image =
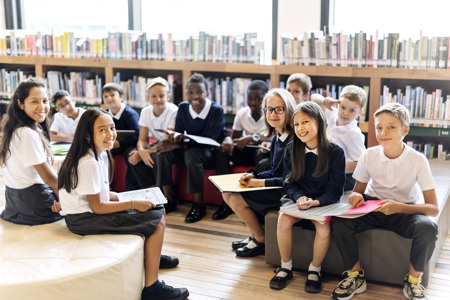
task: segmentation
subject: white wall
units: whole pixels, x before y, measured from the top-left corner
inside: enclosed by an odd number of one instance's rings
[[[2,30],[6,29],[6,24],[4,8],[4,0],[0,0],[0,30]]]

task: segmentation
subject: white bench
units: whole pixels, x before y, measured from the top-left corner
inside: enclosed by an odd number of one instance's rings
[[[50,224],[31,226],[14,224],[0,219],[0,299],[67,300],[131,299],[135,300],[140,299],[143,283],[143,251],[144,239],[135,235],[100,235],[82,236],[71,233],[66,226],[64,219]]]

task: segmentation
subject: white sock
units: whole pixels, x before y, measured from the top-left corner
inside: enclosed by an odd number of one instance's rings
[[[320,275],[321,267],[322,266],[316,267],[314,267],[311,262],[308,268],[308,271],[314,271],[319,273]],[[308,277],[309,280],[318,281],[319,279],[317,275],[313,274],[309,274]]]
[[[241,241],[241,243],[248,244],[250,242],[250,238],[248,236],[247,238]]]
[[[256,243],[255,243],[252,241],[251,241],[245,246],[249,249],[252,249],[256,247],[257,247]]]
[[[281,261],[281,268],[287,269],[288,270],[292,270],[293,265],[292,263],[292,259],[291,259],[287,262],[285,262]],[[280,277],[285,277],[289,274],[285,273],[287,272],[282,271],[278,272],[277,276]]]

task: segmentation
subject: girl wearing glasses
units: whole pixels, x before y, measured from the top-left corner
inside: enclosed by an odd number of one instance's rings
[[[280,205],[280,199],[284,193],[282,188],[283,184],[283,159],[284,151],[289,142],[292,138],[293,131],[292,124],[292,118],[296,104],[292,95],[288,91],[277,88],[269,91],[265,96],[261,105],[265,119],[266,129],[265,136],[269,137],[273,136],[271,142],[270,153],[271,169],[263,172],[246,173],[240,179],[241,184],[248,187],[264,187],[277,186],[281,188],[274,189],[244,192],[245,193],[223,193],[223,197],[225,201],[241,219],[247,226],[250,232],[250,236],[242,241],[236,241],[232,243],[232,248],[236,251],[236,255],[242,257],[251,257],[264,254],[265,250],[265,234],[261,224],[264,220],[265,214],[271,210],[279,209]]]

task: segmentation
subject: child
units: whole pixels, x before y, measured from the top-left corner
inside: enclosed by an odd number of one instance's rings
[[[292,138],[292,118],[296,104],[294,98],[285,90],[276,88],[271,90],[265,95],[262,105],[265,117],[264,119],[266,127],[265,134],[268,137],[272,136],[270,156],[271,164],[271,169],[263,172],[247,173],[241,177],[240,183],[248,187],[269,186],[283,186],[283,157],[286,147]],[[284,193],[282,188],[257,191],[252,191],[240,193],[223,193],[224,200],[242,220],[247,226],[251,233],[250,237],[244,240],[233,242],[231,247],[236,251],[236,255],[242,257],[251,257],[265,253],[265,232],[260,222],[269,210],[279,209],[281,203],[280,200]]]
[[[116,135],[115,124],[109,113],[101,109],[96,108],[87,110],[83,115],[77,128],[72,144],[59,172],[58,184],[62,206],[61,214],[66,216],[66,224],[71,231],[80,235],[103,234],[135,234],[145,237],[144,253],[145,259],[145,286],[142,292],[142,299],[186,299],[189,294],[186,288],[174,288],[158,281],[158,273],[165,226],[164,210],[147,200],[134,200],[123,202],[118,202],[117,194],[109,191],[109,184],[113,172],[112,159],[109,151],[113,148]]]
[[[135,147],[137,143],[139,135],[139,116],[136,111],[122,102],[124,97],[122,88],[119,84],[113,83],[106,83],[102,89],[102,98],[104,103],[108,109],[107,110],[113,115],[113,119],[116,126],[116,130],[134,130],[136,134],[126,137],[119,141],[115,140],[111,153],[114,157],[120,154],[124,154],[125,150],[131,147]]]
[[[408,299],[426,299],[425,290],[421,283],[421,278],[426,265],[434,250],[438,230],[436,224],[427,216],[436,216],[439,212],[434,180],[426,157],[405,144],[403,140],[409,131],[409,112],[405,107],[397,103],[389,103],[379,108],[374,114],[374,118],[377,140],[380,145],[367,149],[359,160],[353,176],[357,181],[353,192],[348,199],[352,207],[359,207],[364,203],[364,199],[381,199],[383,206],[364,216],[354,219],[333,218],[332,223],[336,244],[343,259],[344,267],[348,270],[343,273],[344,278],[332,293],[333,299],[351,299],[355,293],[363,293],[366,289],[366,278],[358,257],[358,244],[355,234],[373,228],[381,228],[395,232],[401,236],[413,240],[410,255],[411,260],[408,273],[404,279],[403,295]],[[419,186],[422,191],[425,203],[418,204],[419,196]]]
[[[72,139],[77,126],[80,119],[85,110],[82,108],[75,108],[75,101],[70,97],[69,93],[65,90],[58,90],[53,96],[53,103],[56,108],[57,113],[53,117],[53,122],[50,128],[50,137],[52,141],[61,142],[70,142]]]
[[[260,136],[265,129],[265,119],[261,109],[261,104],[265,95],[268,91],[268,87],[267,83],[261,80],[254,80],[249,85],[247,89],[247,100],[248,106],[239,109],[234,119],[232,137],[226,137],[222,144],[222,148],[223,152],[219,152],[216,158],[216,168],[220,174],[227,174],[231,173],[230,160],[236,165],[254,165],[257,172],[265,170],[264,166],[260,165],[261,161],[269,157],[269,153],[262,153],[261,149],[246,147],[248,145],[256,146],[263,141]],[[215,220],[220,220],[226,218],[232,211],[225,201],[222,206],[211,216]]]
[[[196,222],[202,219],[206,213],[206,209],[203,197],[203,169],[214,168],[214,157],[216,149],[214,146],[196,143],[192,140],[184,144],[182,136],[176,136],[172,134],[169,139],[169,143],[173,144],[170,148],[178,148],[172,151],[160,150],[161,155],[157,155],[157,186],[172,186],[172,163],[185,164],[187,168],[187,192],[195,194],[195,199],[191,209],[185,219],[186,224]],[[179,133],[184,133],[211,138],[219,143],[222,142],[225,136],[225,124],[223,110],[221,106],[207,98],[208,96],[208,89],[206,80],[200,73],[194,73],[190,78],[186,84],[186,91],[188,102],[183,102],[179,104],[175,125],[175,131]]]
[[[306,102],[299,105],[294,114],[294,128],[296,136],[293,140],[292,145],[286,152],[284,159],[285,163],[284,170],[287,175],[284,185],[284,189],[288,198],[296,202],[299,210],[306,210],[315,206],[322,206],[338,202],[342,194],[345,180],[345,159],[343,149],[329,141],[326,135],[325,117],[320,106],[313,102]],[[292,271],[292,228],[300,219],[280,212],[277,229],[277,237],[281,258],[281,267],[276,270],[276,275],[270,280],[270,287],[276,289],[283,289],[286,285],[287,281],[293,278]],[[316,231],[313,249],[313,259],[309,266],[305,288],[306,292],[317,293],[322,290],[321,279],[321,264],[329,248],[331,227],[329,222],[323,223],[316,221],[304,220],[313,223]]]
[[[165,133],[154,130],[157,129],[165,129],[174,130],[175,126],[175,121],[178,107],[168,101],[170,100],[169,85],[167,81],[160,76],[149,81],[147,88],[147,100],[151,103],[141,111],[139,123],[140,127],[139,139],[137,143],[137,148],[129,148],[125,154],[125,161],[128,167],[126,175],[126,190],[133,190],[146,188],[156,184],[156,170],[155,159],[158,144],[148,145],[149,137],[154,137],[158,143],[166,138]],[[166,206],[166,213],[176,210],[176,203],[170,186],[163,186],[163,190],[168,202]],[[161,151],[163,146],[160,142],[159,148]],[[167,146],[171,144],[164,143]]]
[[[310,77],[302,73],[295,73],[291,75],[290,75],[287,81],[287,90],[291,93],[295,100],[297,104],[307,101],[310,95],[310,91],[312,87],[312,83]]]
[[[33,77],[22,82],[17,87],[7,108],[7,112],[4,116],[2,127],[3,131],[0,154],[0,165],[4,167],[5,193],[5,208],[1,215],[2,219],[15,223],[29,225],[51,223],[62,218],[58,213],[61,209],[57,196],[58,192],[57,185],[57,176],[52,166],[52,153],[46,132],[50,105],[45,84],[42,79]]]
[[[347,85],[342,90],[340,94],[340,100],[335,100],[331,98],[325,98],[319,94],[313,94],[310,99],[323,107],[327,121],[327,135],[330,140],[340,146],[344,150],[346,161],[345,171],[346,173],[346,181],[343,190],[348,191],[353,189],[355,181],[352,175],[355,168],[360,157],[365,150],[364,142],[365,138],[358,126],[357,119],[361,114],[367,99],[365,91],[360,87],[353,85]],[[333,110],[333,106],[340,104],[338,110]]]

